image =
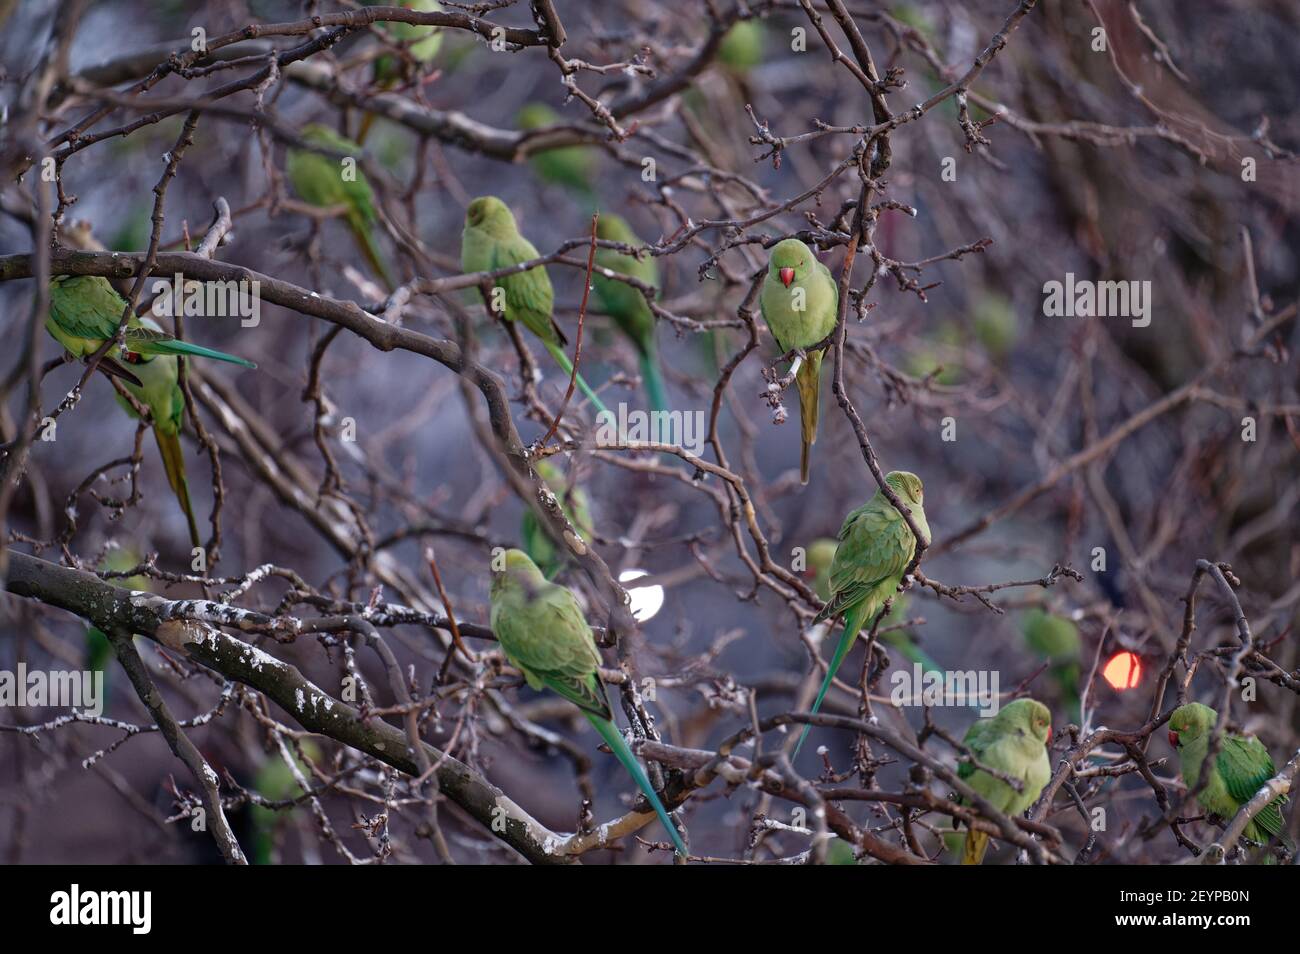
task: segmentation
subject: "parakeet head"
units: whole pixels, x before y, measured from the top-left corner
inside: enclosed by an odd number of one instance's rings
[[[494,600],[501,594],[513,588],[535,589],[546,582],[544,575],[529,556],[521,550],[512,548],[505,551],[503,564],[499,570],[495,558],[492,563],[492,580],[490,588],[491,596]]]
[[[516,121],[519,127],[524,130],[534,130],[562,123],[562,117],[548,105],[538,102],[532,102],[523,106],[519,111],[516,117]]]
[[[1002,727],[1012,730],[1018,730],[1031,736],[1046,745],[1051,741],[1051,713],[1045,705],[1031,698],[1021,698],[1002,707],[994,718]]]
[[[497,237],[509,237],[517,233],[517,226],[513,215],[508,206],[500,199],[494,196],[481,196],[471,201],[466,210],[466,228],[476,228],[481,229]]]
[[[774,246],[770,254],[769,265],[769,274],[777,279],[787,288],[795,281],[803,281],[811,275],[816,265],[816,260],[810,248],[798,239],[786,239]]]
[[[1175,710],[1169,721],[1168,739],[1171,745],[1176,749],[1182,745],[1198,739],[1212,730],[1217,721],[1217,711],[1200,703],[1191,703],[1182,706]]]
[[[886,481],[894,491],[906,504],[919,506],[923,504],[923,486],[919,477],[909,472],[892,471],[886,475]]]
[[[311,123],[304,126],[300,133],[301,139],[310,145],[342,153],[355,153],[360,151],[361,147],[346,138],[330,127],[317,123]]]

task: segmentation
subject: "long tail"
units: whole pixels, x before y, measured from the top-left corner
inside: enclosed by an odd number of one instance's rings
[[[860,629],[860,610],[851,610],[846,618],[845,626],[831,661],[828,666],[826,675],[811,710],[814,715],[818,712],[837,671],[854,642]],[[792,755],[792,760],[796,757],[811,728],[811,724],[805,724]]]
[[[564,351],[559,345],[552,342],[544,342],[546,347],[556,361],[567,375],[573,375],[573,366]],[[608,409],[590,387],[579,372],[576,378],[576,384],[599,412],[609,414]]]
[[[187,520],[192,546],[197,547],[202,546],[190,499],[182,449],[178,434],[165,434],[157,427],[153,428],[170,488],[176,497]]]
[[[658,363],[656,351],[652,348],[639,353],[639,366],[651,411],[667,411],[671,409],[668,403],[665,384]]]
[[[347,222],[356,242],[358,249],[374,273],[383,283],[387,291],[392,292],[396,287],[392,274],[374,241],[372,229],[368,224],[357,220],[352,215],[348,215]]]
[[[634,781],[654,809],[671,838],[678,853],[684,857],[688,854],[686,847],[663,805],[651,785],[643,769],[628,747],[621,734],[612,722],[584,712],[588,719],[611,749],[615,756],[632,777]]]
[[[960,865],[980,865],[986,851],[990,835],[984,832],[975,830],[969,830],[964,839]]]
[[[809,481],[811,449],[816,440],[819,416],[819,394],[820,376],[823,353],[817,352],[808,356],[796,376],[796,385],[799,393],[801,425],[801,456],[800,473],[801,483],[806,485]]]
[[[256,364],[248,360],[219,351],[176,339],[163,339],[141,343],[131,342],[129,346],[134,350],[147,354],[184,355],[202,357],[232,363],[252,369],[256,369]]]

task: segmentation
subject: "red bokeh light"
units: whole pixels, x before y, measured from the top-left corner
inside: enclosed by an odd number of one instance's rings
[[[1116,690],[1123,691],[1135,688],[1139,684],[1142,674],[1142,665],[1138,655],[1129,651],[1121,651],[1114,654],[1106,663],[1103,670],[1103,678]]]

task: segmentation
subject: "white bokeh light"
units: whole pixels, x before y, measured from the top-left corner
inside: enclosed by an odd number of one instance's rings
[[[641,587],[628,588],[630,600],[630,609],[633,616],[638,622],[643,623],[654,617],[661,609],[665,600],[664,588],[658,584]],[[619,583],[624,584],[648,575],[646,571],[639,569],[629,569],[621,572],[619,576]]]

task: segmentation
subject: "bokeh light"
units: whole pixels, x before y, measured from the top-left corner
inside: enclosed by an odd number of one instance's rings
[[[1142,674],[1142,665],[1138,655],[1129,651],[1121,651],[1116,653],[1107,661],[1103,670],[1103,678],[1114,688],[1119,691],[1124,691],[1135,688],[1139,684]]]
[[[638,622],[643,623],[654,617],[661,609],[665,600],[664,588],[659,584],[639,587],[628,587],[631,613]],[[619,582],[625,585],[629,582],[648,575],[646,571],[639,569],[630,569],[620,572]]]

